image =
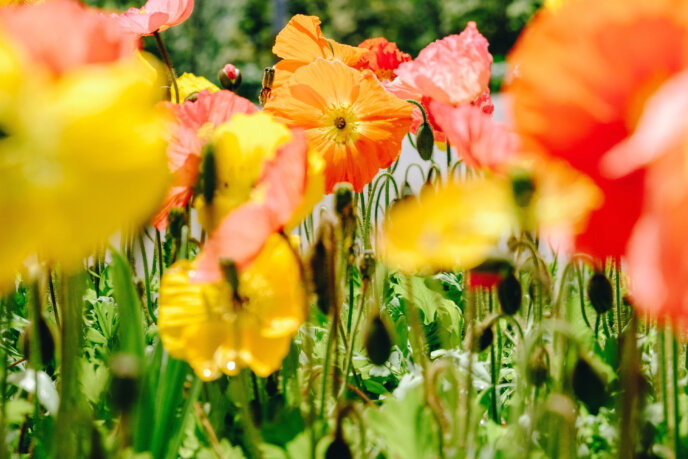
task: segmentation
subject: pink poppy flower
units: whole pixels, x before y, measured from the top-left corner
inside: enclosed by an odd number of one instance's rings
[[[510,158],[516,154],[518,145],[518,136],[509,130],[505,124],[493,120],[491,116],[485,113],[478,107],[474,105],[464,105],[455,107],[432,100],[429,111],[433,116],[434,122],[438,124],[458,153],[469,166],[476,168],[486,167],[496,169]]]
[[[57,75],[78,66],[111,62],[132,54],[137,48],[137,38],[122,31],[113,19],[104,16],[95,9],[85,7],[75,0],[54,0],[48,2],[0,8],[0,28],[20,45],[34,61],[45,66],[53,73]]]
[[[140,8],[131,8],[125,12],[120,14],[113,14],[123,29],[132,33],[142,36],[147,35],[151,35],[156,32],[161,32],[188,19],[192,12],[194,7],[194,0],[148,0],[144,6]]]
[[[265,165],[263,172],[255,187],[264,189],[264,199],[248,201],[229,213],[212,233],[204,249],[197,258],[198,266],[192,277],[194,281],[213,282],[221,280],[222,274],[218,259],[232,259],[240,270],[248,266],[256,257],[270,235],[283,229],[303,200],[306,191],[308,162],[306,136],[301,129],[292,129],[293,138],[291,142],[278,149],[273,159]]]
[[[236,113],[252,114],[258,111],[257,107],[246,99],[241,97],[230,91],[223,90],[211,93],[206,90],[199,93],[196,102],[188,101],[181,105],[170,103],[164,104],[174,113],[174,124],[170,131],[171,135],[168,148],[168,167],[174,176],[173,185],[167,192],[163,205],[153,219],[153,224],[157,229],[161,230],[167,227],[167,217],[170,210],[175,207],[184,207],[192,197],[193,187],[197,180],[202,150],[207,141],[208,132],[204,132],[206,126],[214,128],[227,121]]]

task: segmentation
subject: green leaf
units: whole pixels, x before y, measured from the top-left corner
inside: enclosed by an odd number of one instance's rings
[[[115,299],[117,304],[120,320],[119,332],[120,350],[143,359],[144,355],[144,331],[143,326],[144,322],[141,304],[133,283],[131,273],[127,261],[117,252],[112,251],[112,255],[113,261],[111,266]]]

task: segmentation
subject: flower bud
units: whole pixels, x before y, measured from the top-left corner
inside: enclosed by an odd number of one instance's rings
[[[595,415],[599,412],[599,408],[606,402],[607,398],[605,383],[602,377],[585,358],[580,357],[577,362],[573,372],[572,384],[574,393],[579,400],[587,407],[589,412]]]
[[[434,137],[432,129],[430,125],[425,121],[420,127],[417,132],[416,143],[416,147],[421,158],[426,161],[431,159],[433,153],[434,147]]]
[[[335,209],[336,213],[341,221],[343,233],[345,238],[352,238],[355,227],[355,218],[354,195],[353,186],[349,183],[344,182],[336,185],[334,189]]]
[[[40,354],[41,364],[46,365],[54,359],[55,349],[55,341],[52,332],[43,317],[39,315],[37,326],[39,338]],[[32,323],[28,323],[24,331],[23,340],[24,356],[27,360],[31,360],[31,350],[32,338],[34,331],[34,327]]]
[[[234,91],[239,88],[242,82],[242,76],[241,71],[231,64],[226,64],[218,73],[218,79],[222,87],[227,90]]]
[[[527,381],[537,387],[541,386],[547,381],[549,374],[549,363],[548,354],[544,346],[540,345],[535,348],[528,361],[526,375]]]
[[[141,374],[141,366],[139,360],[131,354],[120,353],[113,356],[111,363],[111,368],[112,376],[110,392],[114,407],[121,412],[129,412],[137,402],[139,391],[139,385]]]
[[[184,100],[184,102],[196,102],[198,98],[198,92],[191,92]]]
[[[475,328],[474,331],[473,343],[472,344],[474,352],[482,352],[486,350],[493,342],[494,338],[494,334],[491,325],[482,325]]]
[[[207,147],[202,157],[200,178],[201,182],[201,191],[206,204],[211,205],[213,200],[217,184],[217,180],[216,163],[213,148]]]
[[[348,445],[341,434],[335,436],[335,438],[332,442],[328,447],[325,454],[325,459],[349,459],[353,457],[350,449]]]
[[[274,67],[266,67],[263,74],[262,81],[262,88],[259,96],[259,100],[262,106],[269,100],[271,93],[272,86],[274,82],[275,71]]]
[[[168,212],[168,230],[171,236],[176,240],[180,240],[182,235],[182,229],[186,222],[186,216],[184,208],[174,207]]]
[[[369,280],[374,275],[376,267],[376,260],[374,254],[371,250],[366,250],[363,254],[360,264],[359,268],[361,273],[362,279]]]
[[[529,206],[536,190],[534,182],[530,174],[526,172],[516,173],[511,177],[512,189],[514,200],[518,206],[524,208]]]
[[[368,328],[365,340],[365,345],[367,353],[371,362],[376,365],[382,365],[388,360],[391,353],[392,344],[390,335],[385,324],[377,314],[370,322]]]
[[[600,271],[596,271],[589,281],[587,290],[589,299],[593,307],[598,314],[603,314],[609,311],[613,305],[613,291],[611,283],[604,273]]]
[[[320,226],[318,239],[314,245],[312,253],[309,261],[311,273],[313,290],[317,297],[317,305],[324,315],[329,314],[334,288],[331,270],[333,268],[332,257],[332,228],[330,224],[325,223]]]
[[[514,315],[520,309],[522,301],[522,288],[520,283],[513,272],[502,278],[497,287],[497,293],[503,314]]]

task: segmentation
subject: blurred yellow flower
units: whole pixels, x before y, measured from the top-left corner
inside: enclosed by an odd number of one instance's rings
[[[303,200],[292,216],[290,221],[285,225],[285,229],[288,233],[297,226],[312,212],[315,205],[319,203],[323,198],[325,190],[325,161],[319,153],[313,150],[308,150],[308,164],[306,184]]]
[[[76,263],[121,227],[129,229],[142,224],[149,218],[162,198],[167,181],[165,143],[162,139],[165,115],[156,106],[162,95],[159,82],[152,81],[141,60],[134,57],[107,65],[88,65],[76,67],[54,78],[35,66],[29,66],[19,59],[7,43],[0,38],[0,213],[4,221],[13,223],[0,225],[0,256],[3,260],[0,284],[13,281],[15,272],[27,256],[37,252],[43,259],[69,266]]]
[[[515,221],[511,191],[504,180],[493,179],[476,179],[463,182],[450,183],[438,190],[428,186],[422,191],[418,199],[409,198],[395,205],[390,212],[389,218],[384,224],[380,247],[383,258],[388,265],[409,273],[472,268],[481,263],[504,235],[508,234],[514,227]]]
[[[238,287],[236,293],[225,279],[216,283],[195,283],[190,280],[195,267],[193,262],[183,261],[175,264],[166,272],[161,284],[159,317],[158,324],[162,341],[166,349],[173,357],[186,360],[202,380],[213,380],[222,373],[234,375],[242,368],[248,367],[261,377],[265,377],[277,370],[288,351],[291,339],[305,319],[304,301],[305,296],[300,275],[299,261],[285,239],[274,233],[268,239],[259,255],[250,266],[238,274]]]
[[[220,90],[220,88],[204,77],[195,75],[187,72],[182,74],[181,76],[177,78],[177,83],[179,90],[179,100],[182,104],[190,94],[202,92],[204,90],[208,90],[212,93]]]
[[[208,206],[202,193],[196,199],[195,203],[201,225],[208,231],[215,229],[220,221],[231,211],[250,199],[262,200],[263,189],[254,186],[260,177],[266,162],[273,159],[278,149],[292,140],[292,133],[285,125],[276,121],[267,113],[258,113],[250,115],[238,114],[234,115],[229,123],[222,124],[213,132],[210,147],[214,156],[217,185],[211,206]]]

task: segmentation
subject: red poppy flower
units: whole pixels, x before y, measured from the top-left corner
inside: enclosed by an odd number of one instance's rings
[[[390,42],[383,37],[378,37],[365,40],[357,46],[369,50],[366,54],[362,56],[355,68],[362,69],[368,69],[374,72],[380,81],[393,80],[395,77],[394,71],[398,68],[401,63],[411,61],[411,55],[399,50],[395,42]]]
[[[117,20],[122,28],[127,31],[140,36],[151,35],[156,32],[161,32],[173,26],[184,22],[192,13],[194,6],[194,0],[148,0],[144,6],[140,8],[131,8],[123,13],[113,15]]]

